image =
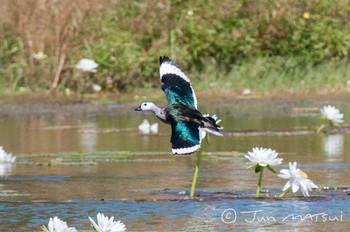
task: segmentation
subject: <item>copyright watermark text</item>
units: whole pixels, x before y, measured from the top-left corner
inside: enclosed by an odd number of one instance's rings
[[[283,216],[276,216],[270,215],[262,210],[248,211],[242,211],[238,212],[232,208],[228,208],[222,212],[221,217],[222,222],[226,224],[231,224],[236,223],[238,218],[242,218],[243,221],[247,223],[266,223],[270,222],[272,223],[277,222],[284,223],[282,222],[304,221],[319,222],[336,221],[340,222],[344,221],[343,212],[341,211],[336,215],[331,215],[324,212],[309,214],[311,213],[301,214],[290,214]]]

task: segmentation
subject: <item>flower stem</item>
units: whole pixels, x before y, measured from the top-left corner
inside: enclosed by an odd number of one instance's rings
[[[200,163],[201,159],[202,152],[202,148],[198,151],[197,156],[197,158],[195,170],[193,178],[191,190],[190,195],[190,197],[193,197],[194,195],[195,188],[198,174],[199,170]]]
[[[325,124],[322,124],[321,126],[317,128],[316,132],[318,133],[322,131],[320,130],[322,130],[325,128]]]
[[[261,188],[262,177],[264,168],[262,168],[260,172],[259,180],[256,193],[256,196],[258,199],[259,195]]]
[[[284,197],[289,191],[290,193],[291,188],[290,186],[287,190],[282,193],[279,197]]]

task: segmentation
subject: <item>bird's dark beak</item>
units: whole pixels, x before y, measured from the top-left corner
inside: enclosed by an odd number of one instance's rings
[[[142,111],[141,107],[139,105],[139,107],[134,110],[136,111]]]

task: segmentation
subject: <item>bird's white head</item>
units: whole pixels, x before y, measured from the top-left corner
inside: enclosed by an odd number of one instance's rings
[[[152,102],[143,102],[139,107],[134,110],[137,111],[154,111],[153,108],[154,110],[155,106]]]

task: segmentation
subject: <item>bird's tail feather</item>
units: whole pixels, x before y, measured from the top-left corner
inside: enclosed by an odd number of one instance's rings
[[[207,120],[205,121],[202,129],[208,132],[218,136],[224,136],[220,133],[218,132],[222,129],[224,128],[218,125],[217,124],[215,119],[209,116],[208,116],[204,118]]]
[[[210,128],[203,128],[201,129],[209,133],[213,134],[217,136],[223,136],[221,133]]]

